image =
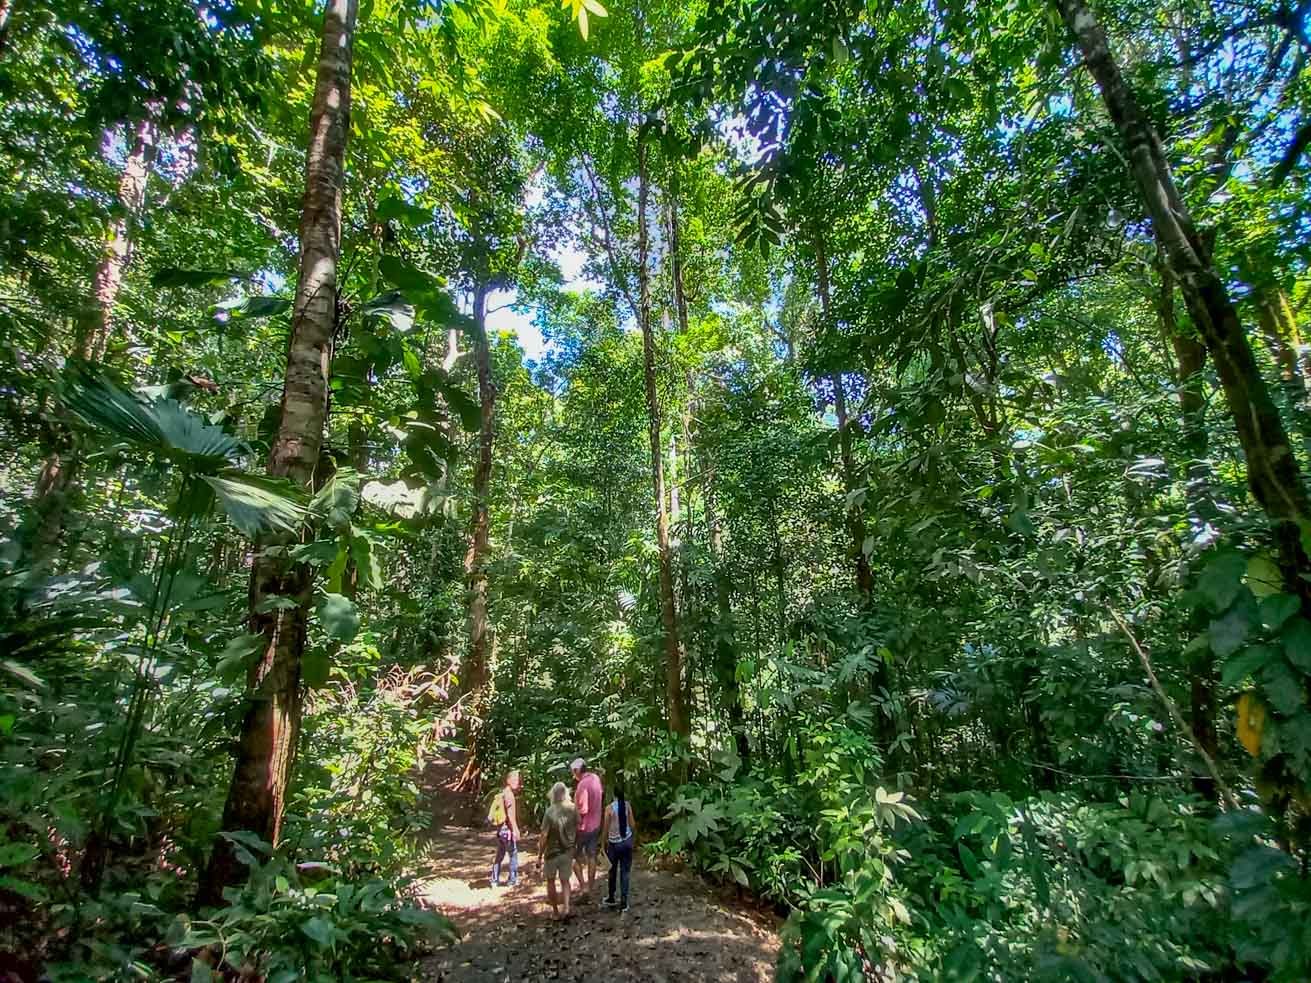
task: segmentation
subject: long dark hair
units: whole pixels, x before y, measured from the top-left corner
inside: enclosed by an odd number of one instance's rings
[[[619,780],[615,787],[616,804],[621,840],[627,839],[629,834],[628,817],[627,813],[628,811],[623,782]]]

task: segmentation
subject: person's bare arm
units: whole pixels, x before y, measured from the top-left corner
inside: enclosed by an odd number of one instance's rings
[[[611,819],[611,811],[608,809],[604,812],[600,835],[602,842],[608,842],[609,834],[609,830]]]

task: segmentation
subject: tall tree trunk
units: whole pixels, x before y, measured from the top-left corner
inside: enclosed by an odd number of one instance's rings
[[[841,371],[836,371],[831,377],[834,394],[834,404],[838,433],[844,492],[849,497],[857,488],[845,388]],[[855,569],[857,590],[864,597],[868,597],[873,591],[872,571],[864,545],[866,534],[863,506],[853,503],[847,505],[847,523]],[[832,330],[831,294],[828,273],[828,262],[823,235],[815,235],[817,282],[824,331]]]
[[[104,360],[112,330],[113,313],[131,255],[137,224],[144,208],[149,174],[156,154],[157,127],[148,116],[136,125],[131,147],[125,160],[118,187],[118,211],[107,227],[103,250],[93,280],[92,289],[76,321],[72,356],[97,363]],[[62,535],[70,500],[75,495],[82,465],[71,432],[59,424],[49,427],[47,436],[49,448],[37,482],[34,512],[26,549],[34,566],[40,567],[50,560]]]
[[[78,323],[74,354],[88,361],[103,361],[111,334],[113,309],[122,286],[124,273],[131,257],[137,223],[144,208],[149,173],[157,151],[157,128],[153,120],[148,117],[139,122],[135,129],[131,148],[126,158],[118,189],[119,212],[109,224],[104,248],[94,279],[91,298]]]
[[[479,452],[473,475],[473,511],[464,566],[468,596],[468,645],[461,671],[462,690],[468,697],[464,716],[466,741],[469,752],[461,786],[470,787],[477,783],[477,746],[491,679],[490,663],[491,637],[488,621],[486,564],[489,546],[490,517],[488,500],[493,462],[496,390],[492,374],[490,350],[486,332],[487,283],[479,283],[475,289],[473,304],[474,348],[480,400]]]
[[[731,585],[725,567],[722,526],[718,511],[714,467],[709,455],[693,431],[694,408],[698,400],[695,380],[689,371],[688,386],[691,401],[683,421],[686,450],[689,460],[694,460],[701,473],[701,485],[704,489],[704,507],[709,549],[714,570],[716,617],[714,632],[715,674],[724,690],[730,728],[739,758],[745,763],[749,762],[751,752],[737,674],[737,648],[735,622],[731,600]],[[669,244],[675,309],[680,333],[685,335],[690,327],[684,277],[680,215],[676,171],[668,201]]]
[[[1305,447],[1311,447],[1311,406],[1308,401],[1307,377],[1304,373],[1304,352],[1298,327],[1286,294],[1279,286],[1266,285],[1255,290],[1254,305],[1260,330],[1277,368],[1288,411]]]
[[[1216,366],[1247,463],[1248,482],[1254,497],[1271,522],[1286,590],[1300,597],[1304,613],[1311,615],[1311,581],[1302,576],[1311,566],[1301,542],[1300,525],[1311,521],[1311,504],[1279,413],[1258,369],[1253,353],[1223,280],[1216,273],[1209,249],[1195,228],[1189,210],[1179,194],[1158,135],[1111,56],[1105,34],[1085,0],[1054,0],[1101,92],[1111,118],[1125,145],[1130,170],[1146,205],[1157,240],[1180,287],[1192,320]]]
[[[651,311],[647,214],[650,189],[645,133],[639,130],[637,150],[638,160],[638,319],[643,338],[645,390],[648,414],[659,572],[659,603],[664,642],[666,679],[665,694],[670,730],[683,737],[690,735],[690,723],[686,715],[682,684],[682,649],[674,597],[673,568],[666,503],[661,416],[656,380],[656,353]]]
[[[1160,285],[1158,308],[1163,333],[1170,339],[1177,363],[1176,385],[1179,393],[1184,452],[1187,456],[1185,494],[1190,516],[1190,527],[1197,531],[1216,516],[1209,461],[1209,441],[1204,419],[1205,405],[1203,370],[1206,352],[1199,341],[1180,332],[1175,316],[1173,276],[1165,262],[1158,262]],[[1214,759],[1218,750],[1218,737],[1215,717],[1218,704],[1216,668],[1209,647],[1192,654],[1188,664],[1190,696],[1190,725],[1196,743]],[[1197,773],[1193,780],[1194,791],[1211,801],[1218,801],[1219,791],[1209,776]]]
[[[352,47],[357,11],[356,0],[328,0],[310,126],[300,237],[301,251],[278,433],[270,450],[269,473],[305,485],[311,484],[319,461],[326,418],[332,342],[336,323],[345,155],[350,126]],[[250,631],[265,635],[264,652],[248,673],[248,701],[221,826],[224,831],[248,831],[273,844],[278,842],[299,732],[301,712],[301,664],[314,577],[311,568],[259,551],[253,565],[250,586]],[[224,887],[240,879],[240,868],[232,843],[219,835],[199,891],[200,904],[218,904]],[[263,602],[274,595],[294,598],[295,607],[263,611]]]

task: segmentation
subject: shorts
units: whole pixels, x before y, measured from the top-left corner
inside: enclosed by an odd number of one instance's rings
[[[600,827],[587,833],[579,831],[576,838],[575,856],[580,859],[590,858],[594,860],[598,856],[599,846]]]
[[[571,875],[573,858],[569,851],[545,858],[544,865],[544,876],[549,882],[554,876],[567,881]]]

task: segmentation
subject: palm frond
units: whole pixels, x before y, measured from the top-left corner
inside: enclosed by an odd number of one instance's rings
[[[64,405],[87,425],[116,439],[171,458],[183,467],[193,471],[213,471],[234,460],[247,449],[237,438],[206,422],[203,417],[171,399],[145,400],[121,388],[99,371],[78,362],[66,369],[62,396]]]
[[[289,480],[247,474],[233,470],[226,470],[217,475],[205,475],[201,478],[213,489],[218,503],[235,527],[251,538],[270,532],[297,532],[307,515],[302,491]]]

